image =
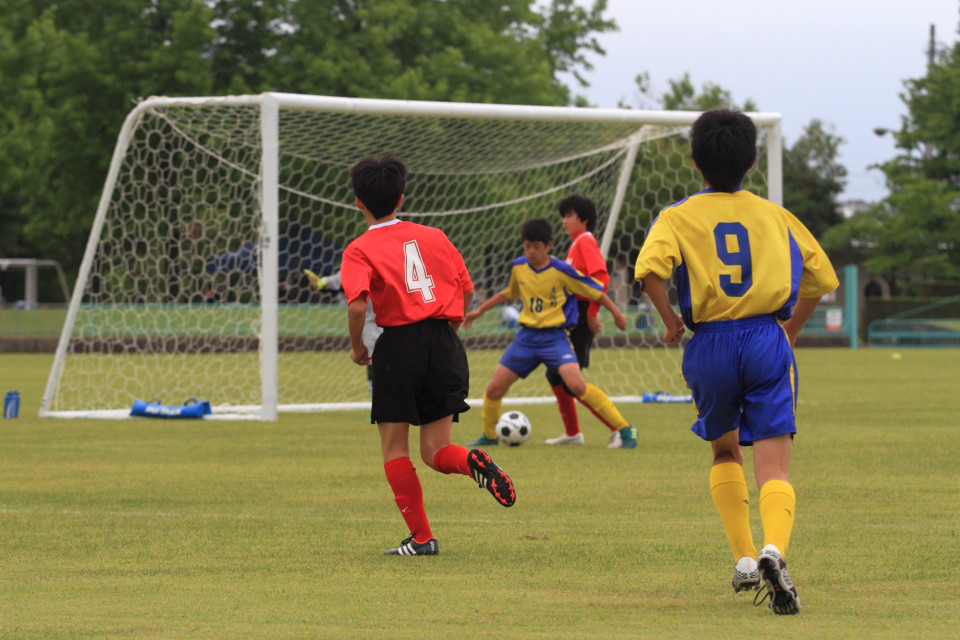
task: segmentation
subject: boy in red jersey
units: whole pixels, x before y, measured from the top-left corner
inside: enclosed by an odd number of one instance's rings
[[[838,280],[828,257],[805,226],[785,209],[744,190],[740,184],[756,160],[756,127],[747,115],[726,108],[704,112],[693,124],[690,139],[693,161],[704,177],[705,189],[661,211],[653,223],[636,262],[635,274],[665,323],[664,341],[679,344],[686,327],[695,333],[683,352],[682,373],[692,391],[698,417],[691,430],[712,445],[713,461],[709,478],[711,495],[722,522],[736,562],[732,584],[734,591],[758,588],[764,582],[774,614],[798,614],[802,605],[784,562],[794,520],[796,497],[788,473],[795,423],[797,368],[791,346],[823,295],[838,287]],[[765,544],[758,555],[750,527],[749,497],[742,466],[744,445],[752,445],[754,474],[759,488],[759,509]],[[682,316],[673,311],[665,291],[665,280],[674,274]]]
[[[399,509],[411,533],[398,547],[386,550],[387,555],[438,555],[438,546],[425,513],[421,484],[410,458],[408,436],[409,424],[420,425],[420,456],[428,466],[443,473],[469,475],[507,508],[516,501],[512,480],[480,449],[469,450],[451,443],[452,424],[467,408],[469,375],[466,354],[457,333],[475,290],[460,253],[441,230],[397,219],[396,212],[403,202],[407,170],[401,161],[391,156],[360,161],[349,172],[357,203],[370,227],[347,246],[342,258],[341,283],[347,300],[352,362],[360,365],[373,364],[372,422],[378,425],[385,472]],[[376,358],[371,358],[362,338],[368,297],[382,333],[376,344]]]
[[[593,200],[574,193],[563,199],[558,206],[563,228],[572,241],[565,260],[578,271],[599,281],[606,293],[610,279],[605,260],[593,232],[598,218]],[[578,316],[577,325],[568,332],[581,370],[590,365],[590,352],[595,334],[602,330],[603,326],[599,319],[600,303],[577,295]],[[547,445],[568,444],[584,444],[584,438],[580,428],[573,394],[565,384],[557,370],[547,367],[546,377],[556,398],[565,430],[563,435],[545,440]],[[621,418],[619,422],[613,422],[613,417],[600,411],[581,398],[576,398],[585,406],[612,432],[607,447],[631,449],[637,446],[637,429]]]

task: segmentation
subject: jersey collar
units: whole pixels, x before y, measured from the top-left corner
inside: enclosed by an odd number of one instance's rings
[[[711,187],[706,188],[692,195],[697,195],[715,193],[735,193],[743,190],[742,185],[737,187],[734,191],[730,192],[721,192]]]
[[[402,221],[396,217],[395,219],[385,222],[369,226],[368,229],[369,230],[390,226]]]

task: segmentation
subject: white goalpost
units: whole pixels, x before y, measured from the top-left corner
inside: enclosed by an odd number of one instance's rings
[[[584,375],[618,402],[640,401],[645,392],[687,393],[680,372],[681,349],[664,345],[656,312],[647,306],[632,279],[633,264],[647,230],[660,209],[702,188],[689,156],[688,131],[698,113],[358,99],[267,93],[249,96],[182,98],[154,97],[140,102],[127,117],[119,135],[40,408],[41,417],[123,417],[136,399],[178,405],[191,398],[211,401],[214,418],[276,419],[279,411],[317,411],[368,407],[369,395],[365,370],[349,362],[345,304],[340,291],[313,290],[303,270],[325,275],[338,271],[342,249],[365,229],[349,186],[348,169],[361,158],[392,153],[403,158],[410,171],[402,218],[442,228],[463,254],[481,301],[505,284],[509,261],[521,254],[520,223],[535,216],[555,222],[553,255],[564,257],[570,241],[562,232],[557,203],[571,192],[591,197],[599,209],[596,234],[611,271],[610,296],[628,315],[627,332],[619,332],[607,316]],[[515,329],[509,315],[490,312],[462,335],[470,360],[473,396],[478,397]],[[775,113],[750,113],[759,130],[757,167],[749,173],[746,187],[778,203],[782,201],[780,115]],[[513,386],[509,404],[554,401],[540,370]]]

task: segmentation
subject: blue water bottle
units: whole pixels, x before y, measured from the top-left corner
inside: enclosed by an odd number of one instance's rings
[[[4,410],[3,417],[6,419],[12,419],[18,417],[20,398],[18,391],[11,391],[6,394],[4,402]]]

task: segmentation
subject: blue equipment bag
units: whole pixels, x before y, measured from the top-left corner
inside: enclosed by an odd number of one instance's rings
[[[148,403],[137,399],[133,404],[130,415],[134,416],[168,418],[196,419],[212,413],[209,401],[198,402],[195,398],[190,398],[182,405],[169,406],[160,404],[158,399]]]
[[[660,391],[661,392],[644,392],[641,401],[644,403],[649,403],[653,402],[660,403],[687,403],[692,402],[692,394],[679,395],[675,395]]]

